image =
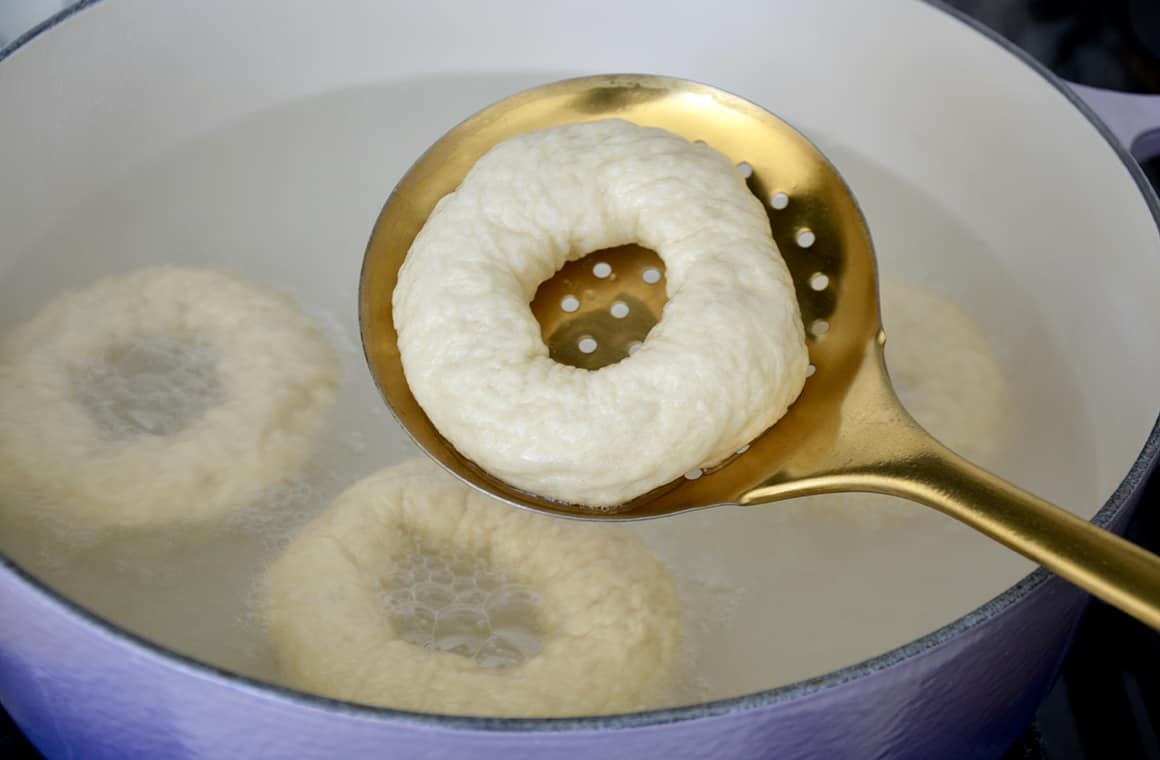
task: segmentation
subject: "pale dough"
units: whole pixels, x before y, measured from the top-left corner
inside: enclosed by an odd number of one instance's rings
[[[884,279],[881,284],[882,311],[887,340],[885,351],[887,367],[896,391],[907,409],[924,428],[952,450],[972,461],[988,466],[1009,438],[1013,408],[1010,386],[1000,360],[978,324],[961,306],[926,287],[893,279]]]
[[[1000,359],[987,336],[968,312],[950,299],[922,285],[884,278],[880,284],[884,327],[887,335],[885,350],[887,368],[899,398],[915,420],[942,443],[965,458],[987,468],[995,466],[1008,447],[1017,414],[1011,385]],[[810,498],[811,515],[846,522],[855,521],[866,527],[896,529],[892,518],[921,519],[924,531],[955,525],[926,508],[895,497],[865,493],[841,493]]]
[[[207,521],[246,504],[268,488],[294,475],[306,460],[339,386],[340,370],[336,354],[324,335],[291,299],[268,288],[211,270],[157,267],[102,279],[83,290],[61,294],[0,340],[0,501],[6,508],[103,525],[128,526]],[[180,429],[161,434],[147,428],[111,430],[79,398],[88,391],[93,368],[108,362],[109,357],[160,343],[172,346],[170,359],[181,362],[183,347],[197,347],[203,367],[184,366],[172,377],[175,384],[189,381],[180,373],[209,372],[211,389],[202,409]],[[174,396],[174,405],[189,400]]]
[[[352,486],[322,515],[306,527],[268,572],[262,590],[262,608],[271,640],[290,685],[312,692],[360,703],[435,713],[535,717],[592,715],[636,710],[652,706],[671,676],[682,646],[681,610],[670,574],[635,535],[618,526],[558,519],[512,508],[469,488],[424,458],[390,467]],[[516,666],[502,668],[486,667],[468,656],[425,648],[405,640],[388,613],[387,597],[396,589],[399,563],[416,541],[437,551],[471,552],[482,557],[488,565],[519,575],[540,599],[541,651]]]
[[[792,279],[772,237],[766,213],[731,162],[718,152],[663,130],[608,120],[528,132],[497,145],[475,164],[459,188],[439,202],[409,250],[392,299],[401,359],[410,389],[435,426],[460,452],[503,481],[536,494],[580,505],[609,509],[697,468],[717,464],[776,422],[802,390],[809,361]],[[655,250],[665,262],[668,302],[662,319],[633,356],[592,372],[552,361],[528,305],[537,287],[566,263],[596,250],[634,242]]]

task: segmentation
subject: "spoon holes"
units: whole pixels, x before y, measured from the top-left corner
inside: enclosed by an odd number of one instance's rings
[[[796,233],[795,240],[798,246],[802,248],[810,248],[816,241],[816,236],[814,232],[808,228],[803,228]]]
[[[821,272],[812,274],[809,280],[810,287],[815,291],[819,292],[825,290],[829,284],[829,277],[825,274]]]
[[[810,325],[809,332],[816,337],[820,337],[828,333],[830,326],[826,320],[816,319]]]
[[[789,205],[789,196],[783,192],[778,192],[771,195],[769,201],[769,205],[775,210],[783,210]]]
[[[580,301],[575,295],[566,295],[561,301],[560,306],[563,311],[567,313],[572,313],[577,311],[580,306]]]
[[[737,169],[743,178],[747,179],[753,175],[753,167],[747,162],[744,161],[737,164]]]
[[[591,354],[597,350],[598,346],[596,339],[590,336],[583,336],[578,342],[578,349],[585,354]]]

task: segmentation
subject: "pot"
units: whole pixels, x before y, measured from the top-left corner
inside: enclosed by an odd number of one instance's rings
[[[464,4],[441,0],[414,6],[355,0],[329,5],[277,2],[92,0],[75,5],[0,55],[0,230],[0,325],[9,326],[61,288],[79,285],[107,271],[165,258],[140,241],[196,241],[208,264],[231,264],[247,274],[287,270],[286,288],[347,306],[334,317],[336,340],[353,329],[358,270],[367,233],[394,181],[429,143],[460,119],[517,89],[575,74],[641,70],[709,82],[774,109],[817,142],[846,176],[867,214],[885,274],[915,272],[962,296],[994,299],[974,308],[989,335],[1002,336],[1012,375],[1036,374],[1022,456],[996,466],[1000,473],[1111,530],[1122,530],[1160,453],[1157,429],[1160,307],[1152,292],[1160,276],[1160,207],[1118,137],[1145,150],[1156,103],[1084,91],[1088,104],[1112,110],[1113,133],[1072,90],[1000,40],[938,5],[913,0],[617,4],[613,2]],[[342,703],[275,686],[154,642],[138,625],[114,623],[103,606],[49,578],[31,543],[0,537],[0,703],[47,757],[714,757],[995,757],[1011,745],[1052,682],[1088,598],[1070,585],[979,544],[981,577],[1001,566],[975,600],[968,594],[945,609],[935,546],[925,595],[900,599],[910,611],[931,607],[924,635],[868,651],[852,647],[847,667],[739,688],[738,693],[662,710],[600,717],[501,720],[411,713]],[[351,416],[374,408],[365,461],[399,457],[399,439],[363,369],[349,403]],[[362,141],[336,138],[318,156],[295,156],[296,141],[269,126],[289,121],[315,144],[353,119],[370,120]],[[149,168],[195,154],[198,141],[217,141],[218,162],[189,161],[179,186],[162,182]],[[874,599],[851,611],[853,631],[899,613]],[[269,139],[230,143],[227,128],[242,122],[266,126]],[[230,170],[262,154],[272,174],[242,180]],[[946,215],[932,222],[907,204],[917,195],[934,199]],[[118,192],[131,179],[143,199],[135,217]],[[869,557],[904,527],[869,532]],[[834,556],[834,574],[855,575],[858,558]],[[1037,351],[1044,342],[1056,347],[1057,362]],[[721,542],[703,551],[729,553],[732,544]]]

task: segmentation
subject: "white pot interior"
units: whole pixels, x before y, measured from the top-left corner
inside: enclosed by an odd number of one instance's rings
[[[962,305],[980,323],[1004,362],[1016,399],[1012,437],[987,466],[1084,517],[1094,514],[1128,471],[1157,416],[1160,308],[1151,291],[1160,277],[1160,238],[1146,202],[1110,146],[1069,100],[1016,58],[938,9],[914,0],[707,3],[521,2],[466,4],[443,0],[407,6],[360,0],[330,5],[275,2],[104,0],[29,44],[0,65],[0,329],[30,316],[54,294],[106,274],[162,262],[226,267],[291,293],[322,321],[343,355],[347,380],[325,443],[303,486],[253,510],[223,538],[93,536],[79,529],[51,543],[21,519],[4,524],[0,549],[85,606],[173,649],[261,678],[278,679],[250,610],[251,585],[285,538],[352,480],[415,452],[376,394],[358,348],[355,297],[363,247],[382,202],[409,164],[447,128],[489,102],[547,80],[586,73],[636,71],[695,78],[769,106],[814,139],[847,177],[867,215],[885,277],[925,284]],[[681,579],[698,679],[672,700],[689,702],[770,688],[869,658],[944,625],[999,593],[1031,569],[1031,564],[935,514],[888,498],[815,498],[762,508],[715,510],[638,527]]]

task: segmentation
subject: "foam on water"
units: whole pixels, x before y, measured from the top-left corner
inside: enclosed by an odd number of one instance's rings
[[[449,545],[436,548],[425,544],[416,536],[412,536],[405,551],[394,559],[395,572],[384,584],[384,600],[391,622],[404,640],[423,648],[452,653],[473,659],[483,667],[494,668],[512,667],[537,654],[542,648],[542,635],[538,621],[541,613],[539,596],[505,570],[493,567],[481,556],[467,553]]]

